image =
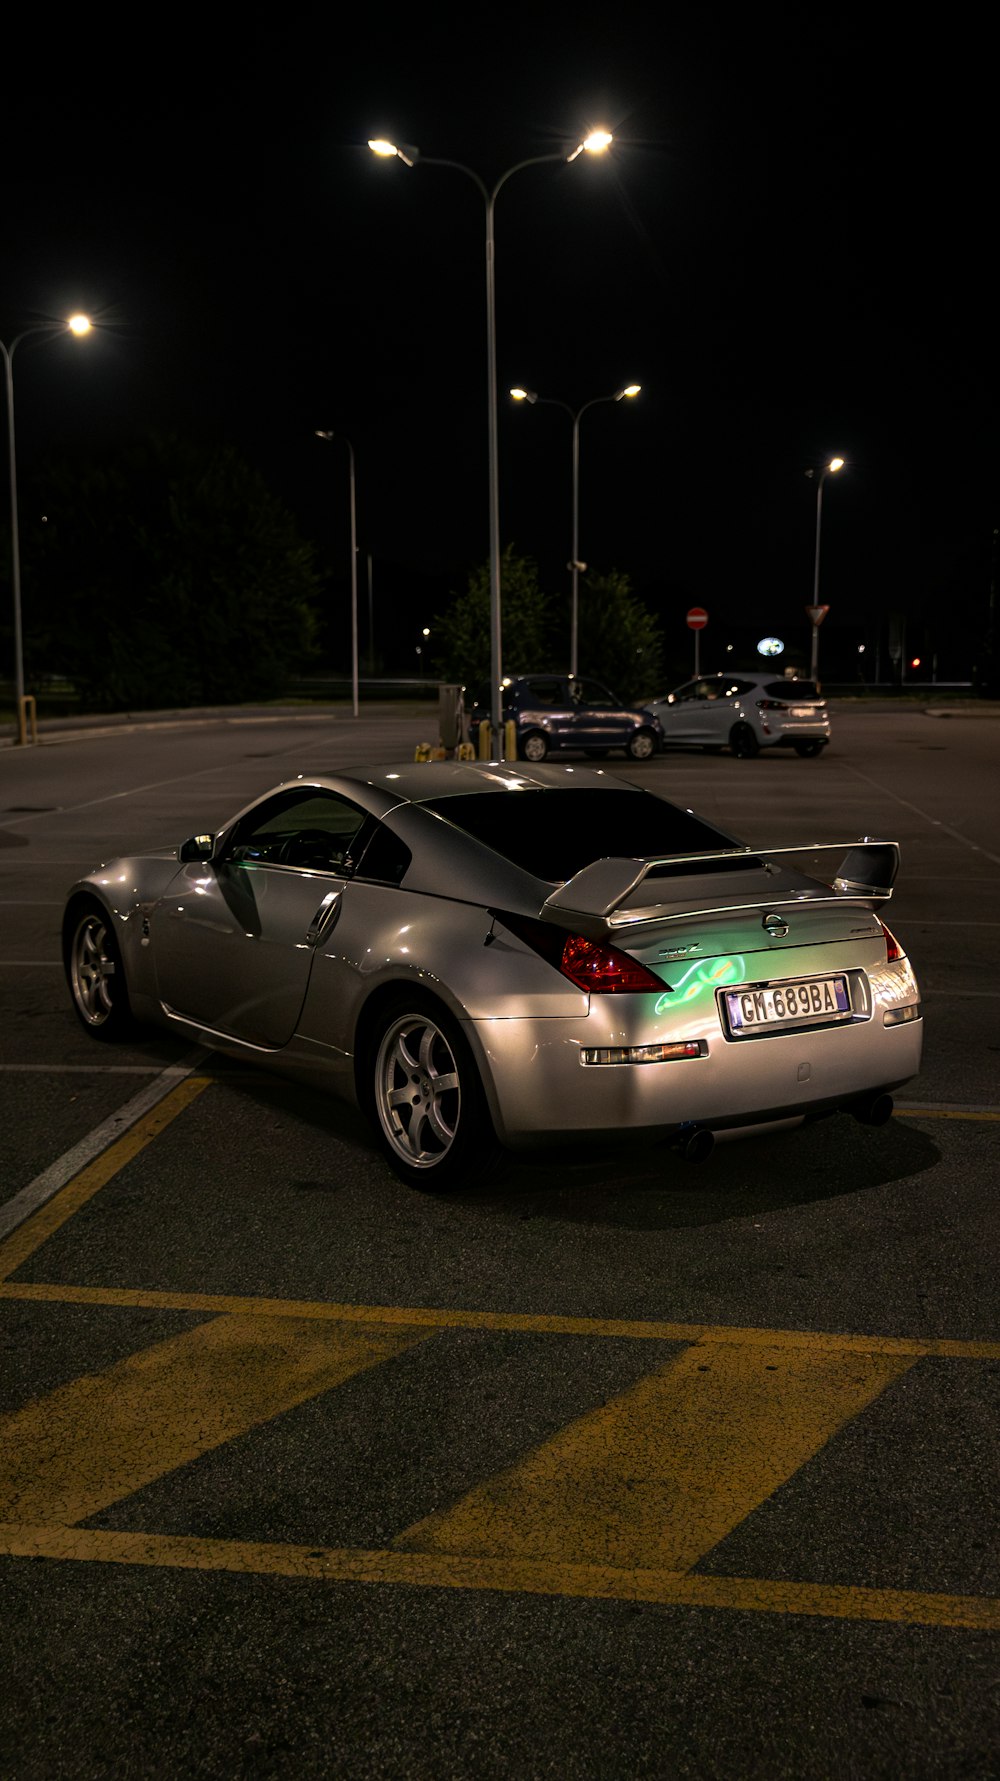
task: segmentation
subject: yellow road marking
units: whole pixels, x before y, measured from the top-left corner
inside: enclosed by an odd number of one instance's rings
[[[46,1204],[31,1216],[0,1245],[0,1281],[5,1280],[89,1199],[156,1137],[210,1085],[210,1078],[191,1076],[181,1082],[141,1120],[71,1180]]]
[[[1000,1630],[1000,1599],[924,1592],[635,1570],[617,1570],[601,1566],[467,1558],[376,1549],[336,1548],[49,1527],[12,1523],[0,1524],[0,1555],[109,1563],[301,1578],[334,1583],[389,1584],[616,1600],[750,1612],[773,1612],[973,1630]]]
[[[0,1516],[43,1522],[78,1522],[251,1428],[426,1339],[426,1332],[222,1316],[137,1353],[98,1375],[85,1375],[0,1420]]]
[[[10,1281],[0,1283],[0,1300],[201,1312],[269,1318],[289,1318],[432,1329],[473,1329],[532,1334],[552,1334],[730,1345],[780,1347],[794,1350],[948,1358],[960,1360],[1000,1360],[1000,1341],[980,1339],[916,1338],[881,1335],[679,1323],[654,1320],[603,1319],[557,1314],[538,1314],[415,1306],[361,1305],[321,1301],[302,1301],[248,1296]]]
[[[914,1363],[910,1357],[794,1354],[782,1347],[740,1349],[697,1344],[625,1392],[574,1421],[502,1473],[483,1482],[456,1503],[422,1520],[393,1540],[393,1549],[556,1562],[569,1553],[574,1560],[621,1570],[687,1571],[815,1454],[844,1422],[855,1416]]]
[[[0,1542],[4,1554],[417,1586],[485,1589],[977,1629],[1000,1628],[1000,1601],[990,1598],[696,1575],[690,1568],[920,1356],[1000,1359],[998,1342],[937,1340],[415,1307],[337,1305],[239,1296],[60,1286],[10,1281],[8,1277],[211,1084],[207,1077],[190,1077],[0,1245],[0,1297],[12,1300],[202,1311],[213,1320],[131,1357],[101,1375],[79,1379],[0,1421]],[[88,1530],[70,1526],[269,1419],[448,1327],[664,1340],[694,1346],[620,1397],[577,1420],[514,1466],[398,1536],[393,1550],[340,1549]],[[911,1118],[998,1119],[996,1112],[899,1109]]]

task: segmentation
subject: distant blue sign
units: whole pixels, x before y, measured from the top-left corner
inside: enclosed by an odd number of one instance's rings
[[[767,657],[775,657],[783,653],[784,649],[783,641],[775,637],[765,637],[758,642],[757,650],[760,655]]]

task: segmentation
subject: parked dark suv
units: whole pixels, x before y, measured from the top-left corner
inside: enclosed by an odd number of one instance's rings
[[[534,762],[542,762],[551,751],[573,750],[591,757],[603,757],[614,749],[622,749],[631,760],[645,760],[663,747],[663,733],[658,719],[646,708],[629,708],[601,683],[589,678],[555,674],[535,674],[505,679],[503,687],[503,720],[513,719],[517,727],[517,749],[519,757]],[[478,695],[467,700],[469,739],[477,750],[480,720],[490,721],[489,689],[480,689]]]

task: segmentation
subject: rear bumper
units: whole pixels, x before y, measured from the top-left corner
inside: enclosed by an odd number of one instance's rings
[[[796,742],[809,741],[819,741],[825,744],[831,740],[830,726],[803,726],[794,730],[788,730],[778,734],[772,733],[763,738],[766,742],[780,746],[793,746]]]
[[[653,1038],[649,1032],[628,1032],[624,1010],[606,1006],[617,998],[606,997],[583,1018],[470,1021],[469,1036],[478,1054],[499,1137],[512,1147],[544,1138],[597,1133],[669,1134],[690,1123],[720,1130],[860,1105],[909,1081],[920,1069],[923,1026],[921,1018],[887,1028],[878,1007],[872,1019],[832,1027],[764,1036],[751,1042],[728,1040],[718,1029],[708,1035],[706,1055],[666,1062],[586,1064],[583,1049],[641,1044]]]

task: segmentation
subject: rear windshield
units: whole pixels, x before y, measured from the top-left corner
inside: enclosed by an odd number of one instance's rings
[[[445,796],[427,801],[426,806],[525,871],[548,882],[563,883],[593,861],[609,857],[637,858],[709,851],[733,845],[731,838],[682,809],[642,790],[557,789]]]

